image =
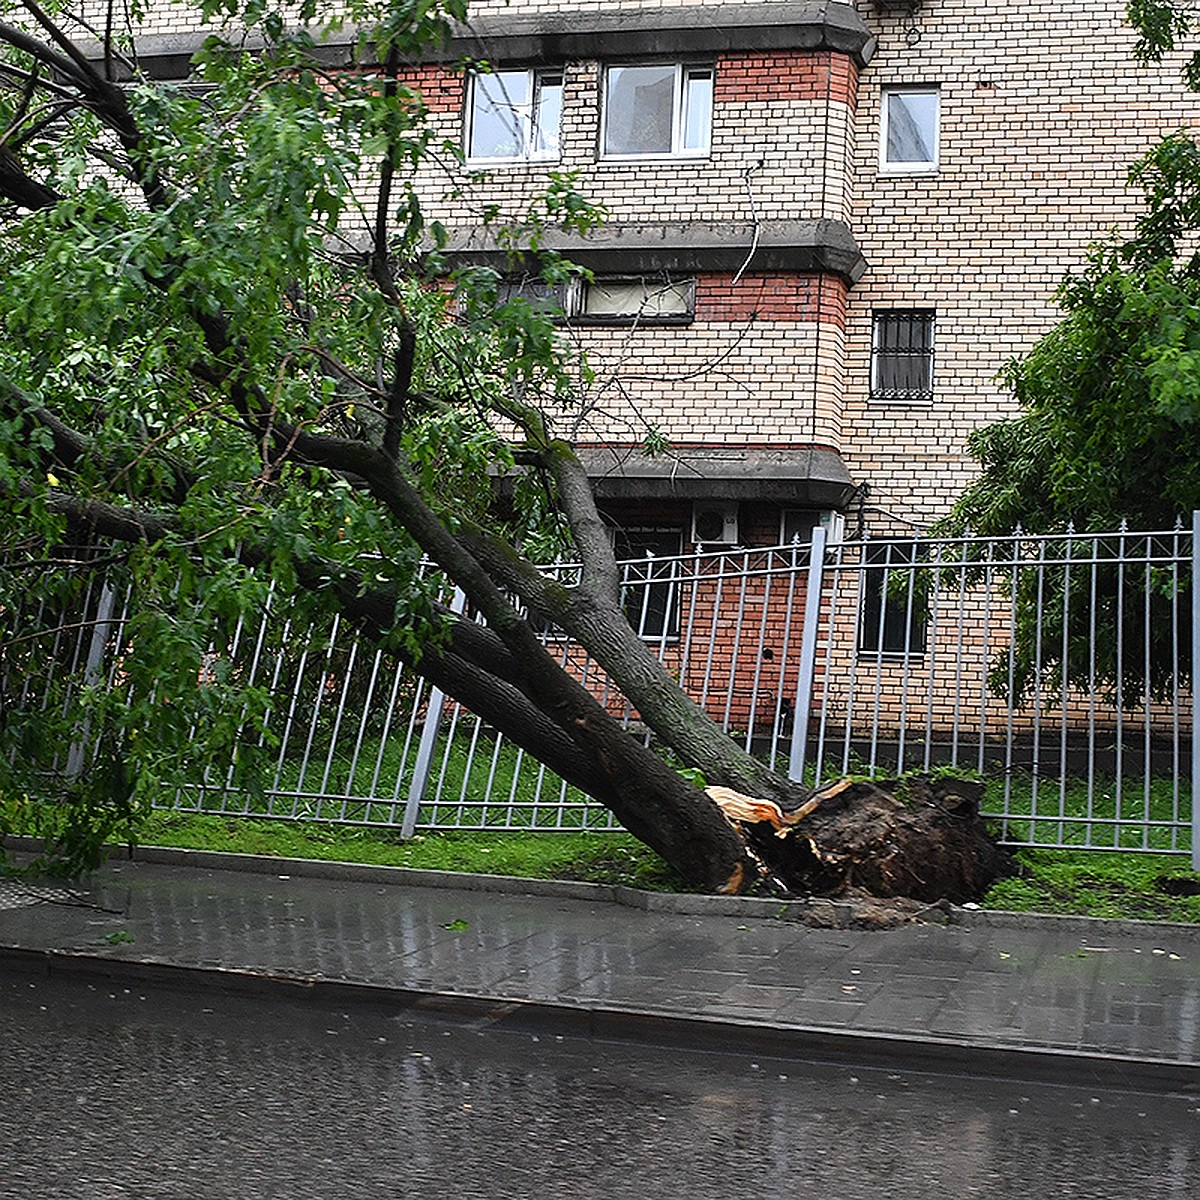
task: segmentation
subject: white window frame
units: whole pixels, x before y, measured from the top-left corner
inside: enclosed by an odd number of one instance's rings
[[[573,319],[580,324],[601,325],[667,326],[689,324],[694,320],[696,299],[696,279],[691,276],[669,279],[651,274],[635,274],[624,275],[600,275],[581,283],[575,294]],[[603,289],[606,284],[640,286],[646,297],[639,309],[626,312],[589,312],[589,294],[596,289]],[[680,296],[686,311],[661,313],[649,310],[647,306],[654,293],[668,290]]]
[[[879,156],[879,170],[881,174],[894,176],[933,175],[940,169],[941,92],[938,86],[906,85],[886,87],[881,92]],[[888,159],[889,126],[891,117],[891,97],[901,95],[917,95],[932,96],[935,102],[933,137],[933,153],[931,159],[894,162]]]
[[[671,146],[669,150],[656,150],[634,153],[611,152],[607,151],[610,80],[614,71],[651,66],[664,67],[672,64],[638,63],[614,63],[605,67],[603,75],[602,104],[602,116],[599,147],[601,159],[608,162],[645,162],[649,160],[676,159],[703,159],[711,156],[715,69],[712,65],[677,63],[673,65],[675,73],[672,116]],[[707,78],[709,82],[709,97],[705,139],[703,147],[688,147],[683,145],[685,131],[687,127],[691,100],[688,85],[691,79]]]
[[[537,277],[514,277],[501,281],[499,288],[501,301],[519,297],[525,299],[536,309],[550,313],[554,320],[563,324],[584,326],[665,327],[688,325],[695,319],[696,281],[694,276],[667,278],[651,272],[614,275],[598,275],[591,279],[573,278],[551,288],[545,288]],[[649,311],[644,307],[626,312],[594,313],[588,311],[589,290],[609,284],[637,284],[652,295],[657,289],[669,289],[681,296],[687,311],[674,313],[660,313]]]
[[[536,162],[557,162],[561,157],[561,148],[538,150],[537,145],[543,134],[541,123],[542,94],[547,81],[556,81],[561,92],[565,92],[565,72],[560,68],[514,68],[498,68],[492,72],[472,72],[469,76],[464,119],[464,151],[468,165],[497,165]],[[471,154],[476,116],[476,99],[479,79],[494,79],[501,75],[523,73],[526,78],[526,102],[510,105],[515,119],[519,124],[520,139],[525,148],[522,154],[501,156],[475,155]],[[561,103],[560,99],[559,129],[554,132],[561,134]]]

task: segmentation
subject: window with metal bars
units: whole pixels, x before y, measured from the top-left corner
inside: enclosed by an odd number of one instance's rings
[[[933,398],[933,376],[935,311],[931,309],[892,309],[874,311],[872,321],[871,399],[901,401],[925,401]]]
[[[627,619],[639,636],[653,640],[673,640],[679,636],[679,604],[678,557],[682,552],[683,531],[676,527],[625,527],[614,530],[614,551],[622,565],[622,598]]]
[[[866,543],[860,600],[859,654],[865,656],[913,656],[925,653],[930,599],[928,578],[916,569],[924,554],[919,542],[880,540]]]

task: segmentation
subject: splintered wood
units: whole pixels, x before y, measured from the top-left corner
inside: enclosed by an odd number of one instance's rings
[[[748,823],[765,822],[771,824],[777,837],[786,837],[795,825],[818,808],[822,802],[837,795],[853,785],[854,780],[845,778],[818,790],[804,804],[793,810],[785,811],[773,801],[752,797],[723,786],[712,786],[705,788],[706,794],[717,804],[728,819]]]

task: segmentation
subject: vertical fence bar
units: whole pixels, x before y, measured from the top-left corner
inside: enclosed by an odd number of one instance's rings
[[[116,595],[110,583],[106,580],[103,584],[89,643],[89,647],[83,673],[83,687],[95,686],[102,677],[102,667],[104,650],[108,637]],[[81,775],[84,769],[90,731],[86,723],[70,747],[65,773],[69,778]]]
[[[1143,821],[1142,835],[1143,848],[1151,849],[1157,840],[1151,836],[1152,802],[1152,763],[1153,741],[1152,735],[1153,693],[1151,680],[1152,662],[1152,641],[1151,634],[1153,575],[1152,558],[1153,540],[1147,533],[1144,546],[1145,553],[1143,621]]]
[[[779,655],[778,673],[768,760],[768,767],[774,771],[779,753],[779,743],[787,712],[784,692],[790,661],[795,592],[798,573],[799,541],[793,541],[790,550],[787,591],[784,609],[784,618]],[[826,679],[825,694],[828,689],[828,680]]]
[[[939,544],[933,556],[935,568],[931,585],[926,660],[926,686],[927,692],[926,721],[922,768],[926,772],[930,771],[932,764],[932,752],[935,730],[934,726],[936,686],[935,679],[941,642],[939,634],[939,601],[937,580],[942,574],[945,547]],[[910,592],[908,613],[906,617],[905,656],[906,672],[911,661],[911,629],[912,597]],[[914,559],[918,556],[914,550]]]
[[[746,752],[752,752],[754,741],[754,730],[758,719],[759,697],[762,680],[764,657],[770,608],[772,582],[775,577],[774,554],[768,554],[763,557],[764,572],[762,589],[758,635],[754,658],[754,666],[748,712],[745,745]],[[775,688],[775,694],[779,695],[779,689]]]
[[[1115,773],[1113,793],[1114,804],[1113,847],[1121,848],[1122,823],[1124,803],[1124,744],[1125,732],[1124,709],[1124,678],[1125,666],[1124,643],[1125,621],[1125,599],[1126,539],[1127,522],[1122,521],[1118,541],[1116,595],[1115,607],[1116,621],[1115,714],[1116,733],[1115,738]]]
[[[1071,604],[1071,566],[1074,528],[1073,523],[1068,523],[1068,536],[1064,544],[1062,606],[1061,668],[1060,673],[1059,806],[1058,842],[1063,844],[1066,825],[1063,821],[1067,807],[1068,778],[1067,769],[1069,746],[1068,732],[1070,717],[1069,675]]]
[[[432,763],[446,698],[444,692],[437,688],[431,688],[429,700],[412,779],[410,783],[401,830],[401,838],[408,839],[414,835],[417,817],[430,777]],[[461,615],[465,608],[466,596],[460,589],[456,589],[451,606],[453,612]],[[469,765],[464,771],[464,780],[469,773]]]
[[[1086,809],[1088,821],[1086,827],[1086,846],[1092,847],[1096,829],[1091,820],[1095,814],[1096,788],[1097,698],[1096,676],[1097,670],[1097,608],[1100,543],[1099,538],[1092,538],[1091,550],[1088,630],[1089,634],[1088,669],[1087,762]]]
[[[794,781],[802,781],[807,750],[808,725],[812,700],[815,671],[816,653],[827,533],[823,527],[818,526],[813,529],[805,600],[799,672],[793,720],[793,732],[789,765],[789,778]]]
[[[955,643],[954,695],[952,725],[951,765],[957,768],[959,764],[959,753],[960,733],[963,722],[965,640],[967,601],[967,567],[968,545],[964,539],[959,549],[958,576],[957,625]]]
[[[1192,700],[1191,778],[1192,787],[1191,794],[1192,845],[1191,864],[1193,871],[1200,871],[1200,773],[1200,602],[1200,510],[1193,511],[1192,532],[1192,564],[1191,585],[1192,607],[1192,649],[1191,678]]]
[[[816,751],[814,757],[814,783],[819,785],[824,777],[825,754],[831,714],[830,696],[832,671],[835,660],[835,632],[839,618],[839,599],[842,583],[846,543],[839,537],[832,546],[832,579],[829,598],[824,651],[822,692],[819,710]],[[848,719],[854,684],[854,661],[851,657],[851,666],[844,672],[850,686],[846,706]],[[856,646],[857,628],[856,622],[851,635],[852,646]],[[847,752],[849,745],[849,722],[847,718]]]
[[[734,706],[737,695],[737,681],[742,639],[745,625],[748,595],[750,591],[751,568],[749,552],[743,552],[734,634],[729,666],[729,680],[727,688],[723,724],[726,734],[732,734]],[[729,560],[732,566],[732,555]]]
[[[1170,847],[1172,851],[1180,851],[1181,823],[1181,762],[1182,744],[1181,721],[1181,674],[1177,669],[1173,674],[1171,685],[1171,754],[1172,802],[1171,815],[1172,825]],[[1184,593],[1180,582],[1182,521],[1177,521],[1172,540],[1171,565],[1172,587],[1172,662],[1180,663],[1180,626],[1182,618],[1180,599]]]

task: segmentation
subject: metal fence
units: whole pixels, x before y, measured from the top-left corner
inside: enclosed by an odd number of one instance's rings
[[[1192,584],[1200,530],[1149,533],[830,541],[819,527],[810,543],[767,549],[642,559],[623,565],[627,614],[664,664],[719,724],[772,767],[813,784],[853,772],[876,775],[908,770],[969,769],[986,781],[985,806],[1003,840],[1015,844],[1190,853],[1200,868],[1200,823],[1191,806],[1197,768],[1194,677],[1200,610]],[[240,679],[271,691],[266,731],[252,735],[270,757],[265,790],[240,791],[228,764],[213,764],[192,784],[161,802],[175,809],[396,827],[405,837],[420,829],[514,828],[554,830],[612,828],[610,814],[337,618],[301,621],[285,597],[274,595],[257,620],[242,622],[213,652],[233,658]],[[132,602],[114,586],[97,581],[54,641],[54,668],[97,681],[126,653],[124,623]],[[631,729],[650,740],[629,702],[580,646],[548,629],[541,634],[552,653]]]

